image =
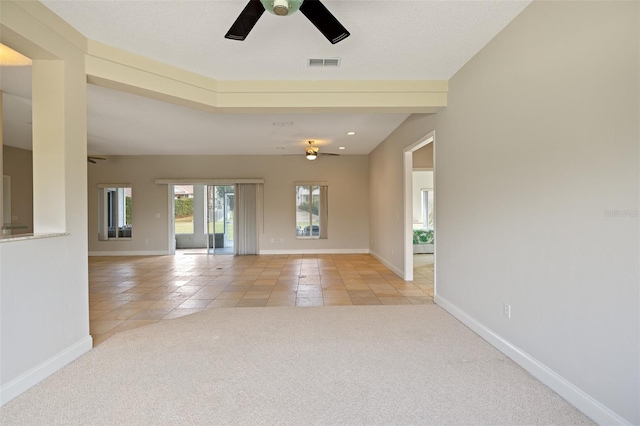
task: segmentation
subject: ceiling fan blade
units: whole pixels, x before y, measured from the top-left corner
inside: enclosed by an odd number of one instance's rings
[[[95,164],[98,162],[94,160],[106,160],[106,158],[102,157],[92,156],[88,156],[87,159],[88,162]]]
[[[299,10],[303,13],[320,32],[333,44],[335,44],[348,37],[350,34],[319,0],[304,0]]]
[[[321,152],[323,153],[318,153],[318,155],[335,156],[340,156],[340,154],[332,153],[327,153]]]
[[[228,39],[241,41],[245,39],[265,11],[264,7],[259,0],[250,0],[238,17],[225,36]]]

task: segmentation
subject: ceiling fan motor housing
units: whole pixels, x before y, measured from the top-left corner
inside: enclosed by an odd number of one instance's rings
[[[260,0],[266,10],[269,12],[279,16],[286,16],[292,14],[298,10],[303,2],[303,0]]]
[[[274,12],[276,15],[283,16],[288,15],[289,11],[289,5],[287,0],[275,0],[273,8],[274,8]]]
[[[241,41],[245,40],[252,29],[261,17],[265,10],[272,14],[279,16],[288,16],[293,14],[299,10],[333,45],[347,38],[350,34],[321,2],[320,0],[250,0],[224,37],[228,39]]]

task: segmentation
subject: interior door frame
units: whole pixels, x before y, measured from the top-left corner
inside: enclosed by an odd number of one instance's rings
[[[412,189],[413,183],[413,152],[421,148],[430,143],[433,143],[433,176],[434,206],[436,206],[436,161],[435,130],[430,132],[405,148],[403,151],[404,177],[403,181],[404,187],[403,195],[404,215],[404,265],[403,278],[407,281],[413,281],[413,193]],[[435,286],[436,250],[434,244],[434,296],[435,294]],[[435,239],[436,219],[436,213],[434,210],[434,237]]]

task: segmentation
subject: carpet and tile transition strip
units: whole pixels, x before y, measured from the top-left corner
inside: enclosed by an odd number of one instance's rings
[[[215,309],[133,330],[119,333],[0,409],[0,424],[107,424],[111,425],[210,424],[373,425],[426,424],[509,424],[593,424],[584,415],[436,305],[408,306],[280,307],[275,308]]]

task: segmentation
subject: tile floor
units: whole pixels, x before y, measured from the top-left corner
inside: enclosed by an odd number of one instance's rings
[[[370,255],[291,255],[223,256],[184,252],[180,252],[174,256],[126,257],[90,257],[89,262],[90,328],[95,346],[118,332],[176,318],[204,310],[222,307],[316,306],[340,305],[420,304],[433,302],[433,255],[414,255],[414,282],[406,282]]]

